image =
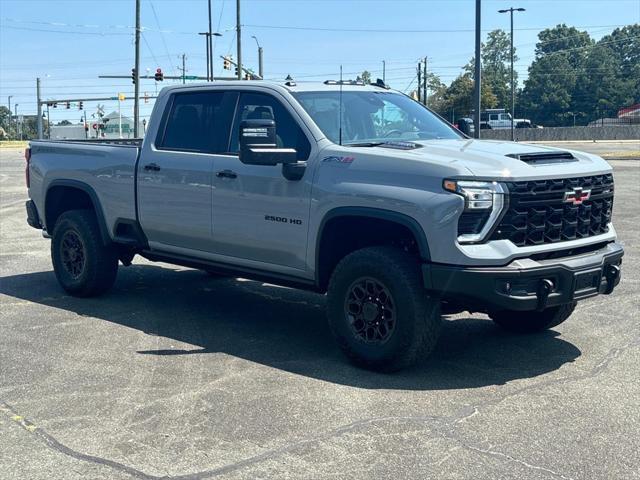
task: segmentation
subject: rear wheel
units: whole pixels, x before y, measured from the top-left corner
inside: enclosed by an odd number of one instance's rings
[[[575,301],[571,303],[549,308],[542,311],[526,311],[526,312],[506,310],[491,312],[489,315],[494,322],[505,330],[517,333],[533,333],[552,328],[564,322],[573,312],[577,304]]]
[[[436,345],[441,325],[439,300],[429,297],[423,287],[419,264],[415,257],[393,247],[373,247],[356,251],[346,256],[335,269],[329,283],[327,308],[329,325],[340,347],[353,363],[364,368],[381,371],[395,371],[410,365],[427,356]]]
[[[116,249],[112,246],[104,246],[94,213],[89,210],[72,210],[64,213],[60,216],[53,231],[51,246],[51,256],[55,274],[61,286],[69,293],[75,296],[85,297],[98,295],[110,289],[116,278],[118,266],[118,257]]]

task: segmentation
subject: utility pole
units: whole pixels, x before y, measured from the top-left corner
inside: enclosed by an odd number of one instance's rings
[[[417,92],[418,102],[422,103],[421,95],[422,89],[422,66],[420,61],[418,62],[417,71],[418,82],[417,87]]]
[[[185,84],[186,82],[186,54],[183,53],[182,56],[182,69],[181,67],[182,75],[182,83]]]
[[[513,12],[517,11],[521,12],[526,10],[523,8],[515,8],[511,7],[508,9],[504,9],[497,11],[500,13],[510,13],[510,51],[511,73],[511,141],[515,141],[514,123],[515,113],[515,94],[514,71],[514,42],[513,35],[514,37],[513,20]]]
[[[474,123],[474,137],[479,139],[480,137],[481,98],[481,0],[476,0],[475,23],[475,48],[474,83],[474,99],[473,104],[475,108]]]
[[[241,23],[240,4],[240,0],[236,0],[236,26],[237,48],[237,79],[240,80],[242,79],[242,74],[243,70],[242,67],[241,44]]]
[[[50,114],[49,103],[46,104],[47,116],[47,138],[50,139],[51,137],[51,130],[50,132],[51,123]]]
[[[140,92],[139,87],[140,77],[139,73],[140,61],[140,6],[140,0],[136,0],[135,25],[135,69],[134,78],[135,82],[134,87],[134,138],[138,138],[139,134],[138,124],[139,122],[139,94]]]
[[[208,66],[207,75],[212,82],[213,79],[213,51],[212,34],[213,36],[212,27],[212,11],[211,0],[208,0],[208,33],[207,37],[208,49]]]
[[[382,77],[383,83],[387,84],[386,83],[386,61],[384,60],[382,60],[382,67],[383,65],[382,73]]]
[[[206,80],[208,83],[211,79],[210,73],[211,67],[211,60],[209,40],[209,36],[208,32],[200,32],[199,35],[203,35],[205,37],[206,55]]]
[[[428,102],[428,86],[427,81],[428,83],[427,68],[427,58],[425,55],[424,62],[424,66],[423,64],[424,69],[423,78],[424,76],[423,85],[423,93],[424,105],[427,106]]]
[[[37,138],[42,140],[43,136],[43,127],[42,114],[41,93],[40,80],[39,76],[36,80],[37,100]],[[17,123],[17,117],[16,121]],[[16,115],[17,116],[17,112]]]

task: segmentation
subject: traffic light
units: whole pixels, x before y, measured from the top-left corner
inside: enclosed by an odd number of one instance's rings
[[[66,102],[65,105],[66,109],[70,109],[70,102]]]
[[[226,70],[230,70],[231,68],[231,63],[229,57],[226,57],[226,55],[223,59],[223,68]]]
[[[57,108],[57,103],[53,103],[53,108]]]
[[[164,80],[164,75],[161,69],[162,68],[157,68],[155,75],[155,81],[156,81],[160,82]]]
[[[132,83],[135,84],[136,84],[136,69],[134,68],[132,68],[131,72]]]
[[[78,104],[78,108],[79,110],[83,110],[83,101],[80,101]]]
[[[238,68],[236,65],[235,70],[235,75],[237,78],[238,74]]]

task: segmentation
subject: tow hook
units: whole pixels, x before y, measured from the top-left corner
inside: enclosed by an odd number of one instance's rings
[[[539,284],[536,295],[538,300],[537,309],[539,311],[545,310],[548,300],[548,298],[554,287],[554,283],[548,279],[542,279]]]
[[[619,279],[621,270],[619,266],[613,264],[607,266],[605,271],[605,275],[607,282],[606,288],[604,294],[611,294]]]

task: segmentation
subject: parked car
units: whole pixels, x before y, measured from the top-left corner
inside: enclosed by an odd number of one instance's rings
[[[622,250],[611,222],[614,184],[611,166],[596,155],[541,146],[469,139],[419,103],[379,82],[373,85],[333,82],[300,85],[250,81],[164,87],[157,99],[144,141],[32,141],[26,152],[27,222],[51,239],[52,264],[59,283],[69,294],[84,297],[105,293],[115,283],[119,262],[128,267],[135,256],[200,269],[224,276],[239,276],[327,294],[328,322],[340,348],[356,364],[376,370],[398,370],[429,354],[436,344],[441,326],[441,314],[465,311],[485,312],[504,329],[531,333],[556,326],[570,317],[578,301],[600,294],[611,294],[620,280]]]

